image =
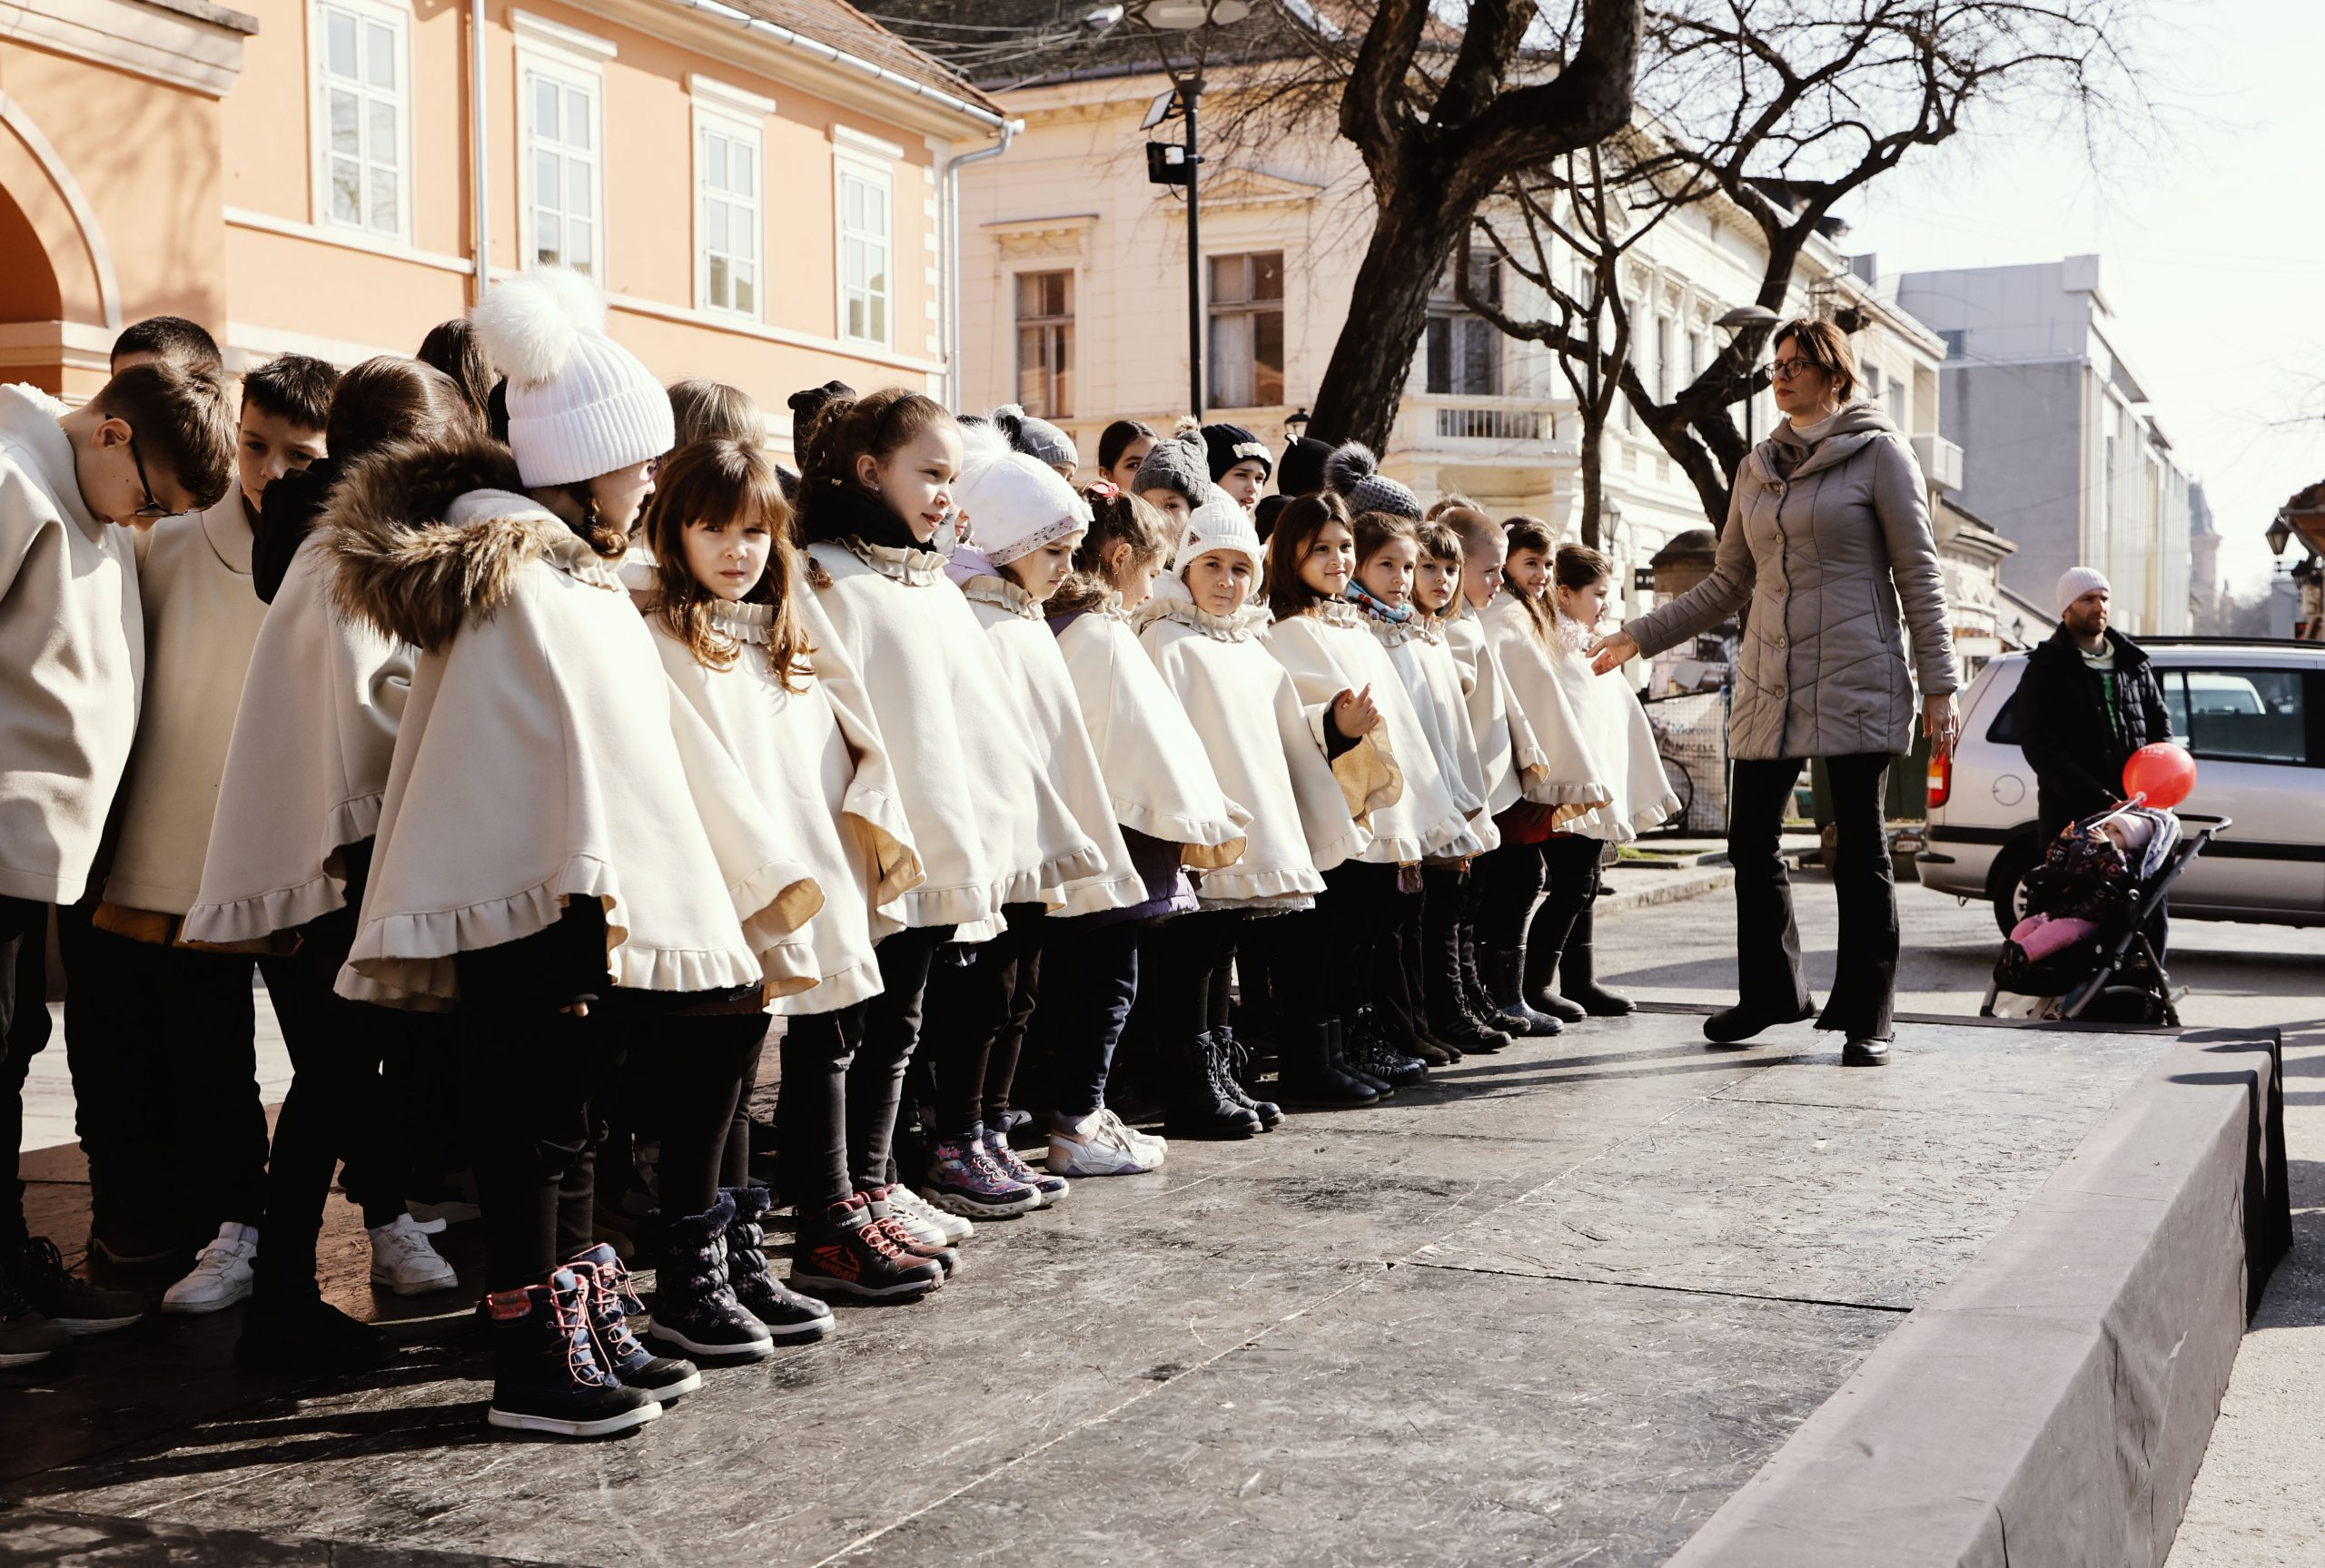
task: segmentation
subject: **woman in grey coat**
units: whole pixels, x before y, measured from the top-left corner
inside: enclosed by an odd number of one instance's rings
[[[1916,671],[1924,725],[1938,754],[1951,749],[1958,726],[1953,695],[1958,684],[1922,474],[1905,438],[1873,404],[1850,402],[1857,383],[1850,342],[1829,322],[1800,320],[1781,327],[1774,341],[1773,394],[1786,420],[1742,463],[1710,577],[1595,645],[1595,668],[1603,674],[1633,656],[1662,651],[1748,608],[1736,668],[1728,734],[1733,767],[1729,837],[1736,898],[1739,1001],[1706,1021],[1706,1038],[1725,1046],[1812,1015],[1786,873],[1779,853],[1780,826],[1805,760],[1826,759],[1838,831],[1836,877],[1840,931],[1835,981],[1816,1026],[1845,1034],[1844,1062],[1874,1066],[1887,1060],[1899,942],[1893,876],[1885,834],[1885,778],[1892,758],[1911,747]],[[1914,661],[1910,673],[1902,630],[1910,627]]]

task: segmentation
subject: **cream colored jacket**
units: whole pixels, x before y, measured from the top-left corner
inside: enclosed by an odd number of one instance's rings
[[[852,666],[860,672],[871,712],[887,745],[905,812],[928,880],[886,906],[904,927],[953,926],[961,941],[984,940],[999,931],[1002,906],[1015,902],[1062,907],[1064,888],[1103,873],[1110,859],[1080,828],[1029,738],[1030,720],[993,645],[961,592],[943,575],[944,557],[933,552],[818,541],[807,552],[823,573],[816,598]]]
[[[239,483],[206,511],[163,518],[136,543],[150,676],[124,790],[118,845],[104,887],[104,902],[124,909],[183,916],[197,900],[244,679],[269,607],[255,593],[252,575],[252,534]]]
[[[1509,682],[1511,698],[1543,754],[1548,776],[1540,788],[1529,790],[1528,799],[1555,807],[1558,825],[1566,829],[1614,799],[1614,789],[1585,739],[1581,723],[1550,659],[1549,651],[1534,629],[1528,611],[1511,592],[1506,591],[1491,600],[1479,617]]]
[[[341,853],[376,833],[398,731],[408,698],[418,650],[335,608],[331,597],[331,557],[322,529],[303,540],[267,611],[251,657],[228,751],[198,895],[183,923],[187,942],[246,944],[277,937],[345,904],[347,879]]]
[[[738,646],[735,661],[723,671],[706,666],[655,616],[648,617],[664,668],[744,775],[784,843],[793,844],[824,893],[824,903],[805,928],[817,978],[814,987],[777,1000],[779,1014],[830,1012],[877,995],[883,988],[874,950],[876,941],[899,927],[892,915],[875,913],[920,884],[923,875],[879,730],[863,707],[861,687],[812,596],[802,596],[811,672],[780,682],[769,663],[768,636],[774,605],[722,603],[712,607],[711,625]]]
[[[1159,595],[1138,611],[1139,639],[1187,716],[1222,785],[1249,814],[1243,853],[1232,864],[1202,873],[1196,890],[1204,907],[1306,908],[1324,885],[1321,873],[1363,855],[1371,843],[1374,814],[1398,802],[1403,781],[1391,758],[1369,737],[1329,764],[1289,672],[1269,654],[1260,639],[1267,612],[1255,606],[1230,618],[1209,615],[1182,596]]]
[[[81,499],[74,449],[59,420],[67,408],[28,385],[0,386],[0,895],[44,902],[76,903],[90,884],[108,815],[135,735],[144,667],[143,633],[131,533],[93,518]]]
[[[1483,774],[1488,782],[1488,810],[1496,817],[1548,784],[1548,774],[1545,757],[1523,715],[1512,704],[1507,678],[1478,614],[1464,602],[1459,616],[1441,623],[1447,648],[1459,673]]]
[[[618,987],[694,992],[760,985],[777,994],[811,986],[820,976],[801,929],[825,896],[759,806],[754,790],[667,675],[655,644],[612,567],[529,498],[495,487],[444,496],[455,485],[516,483],[508,455],[482,442],[414,459],[390,450],[357,470],[376,479],[377,508],[334,506],[331,537],[341,604],[422,650],[394,754],[359,932],[337,989],[353,999],[438,1008],[458,1000],[454,955],[505,943],[549,928],[569,899],[597,898],[606,910],[607,974]]]
[[[1584,651],[1596,635],[1560,615],[1548,657],[1575,717],[1578,741],[1590,758],[1593,774],[1608,787],[1612,798],[1580,821],[1567,824],[1567,830],[1613,843],[1626,843],[1667,821],[1679,808],[1644,708],[1618,673],[1596,676]]]
[[[1470,719],[1461,676],[1440,623],[1416,614],[1403,624],[1366,617],[1366,625],[1381,646],[1405,689],[1453,802],[1468,821],[1480,854],[1498,847],[1502,840],[1488,808],[1491,790]]]
[[[1291,675],[1317,745],[1324,744],[1324,714],[1340,693],[1370,690],[1383,719],[1380,733],[1403,777],[1403,790],[1396,804],[1374,812],[1372,843],[1359,858],[1371,863],[1404,864],[1481,853],[1463,807],[1443,774],[1419,715],[1395,668],[1353,603],[1322,603],[1311,612],[1273,621],[1262,635],[1266,646]]]

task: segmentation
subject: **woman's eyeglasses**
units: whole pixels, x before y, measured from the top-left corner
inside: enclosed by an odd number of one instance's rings
[[[1771,380],[1787,380],[1806,371],[1818,369],[1813,360],[1797,358],[1773,360],[1768,368]]]

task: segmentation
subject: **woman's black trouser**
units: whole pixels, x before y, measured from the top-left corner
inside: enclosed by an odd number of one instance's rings
[[[953,936],[954,927],[945,925],[895,932],[876,944],[876,955],[885,989],[866,1004],[861,1041],[846,1071],[846,1113],[849,1190],[864,1191],[886,1184],[895,1129],[906,1074],[922,1031],[924,1010],[935,954]]]
[[[371,847],[369,842],[349,848],[346,903],[302,927],[295,953],[259,961],[292,1063],[293,1076],[277,1119],[266,1171],[258,1277],[267,1289],[313,1290],[317,1241],[334,1170],[344,1165],[341,1181],[351,1200],[361,1208],[366,1228],[389,1224],[403,1210],[404,1165],[381,1079],[381,1060],[406,1015],[340,997],[333,986],[354,940]]]
[[[1143,921],[1084,919],[1052,922],[1043,942],[1039,1005],[1029,1027],[1036,1043],[1036,1058],[1047,1063],[1052,1111],[1076,1121],[1103,1108],[1113,1058],[1142,986],[1141,950]]]
[[[935,1086],[934,1137],[943,1140],[964,1139],[980,1126],[1000,1128],[1009,1106],[1018,1057],[1039,996],[1041,962],[1047,922],[1041,905],[1029,903],[1004,906],[1005,931],[973,949],[966,966],[939,965],[929,978],[928,1049]]]
[[[1835,877],[1839,932],[1835,978],[1816,1027],[1863,1039],[1891,1037],[1899,941],[1894,876],[1885,833],[1885,785],[1891,757],[1885,754],[1859,754],[1826,758],[1837,835]],[[1739,1003],[1746,1011],[1768,1018],[1794,1018],[1809,1005],[1789,880],[1781,853],[1780,833],[1803,764],[1801,759],[1736,759],[1733,764],[1728,845],[1736,879]]]

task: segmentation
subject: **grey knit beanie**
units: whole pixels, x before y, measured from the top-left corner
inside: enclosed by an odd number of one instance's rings
[[[1012,449],[1032,457],[1044,463],[1054,465],[1079,465],[1079,452],[1073,439],[1055,425],[1025,412],[1019,405],[1012,403],[995,408],[991,416],[994,426],[1007,439]]]
[[[1324,464],[1323,487],[1341,496],[1353,516],[1376,511],[1420,521],[1425,511],[1416,494],[1404,485],[1379,472],[1377,456],[1361,442],[1350,441],[1335,449]]]
[[[1186,499],[1191,509],[1202,506],[1212,489],[1204,447],[1184,439],[1166,439],[1158,440],[1135,472],[1130,488],[1135,496],[1154,489],[1173,490]]]

